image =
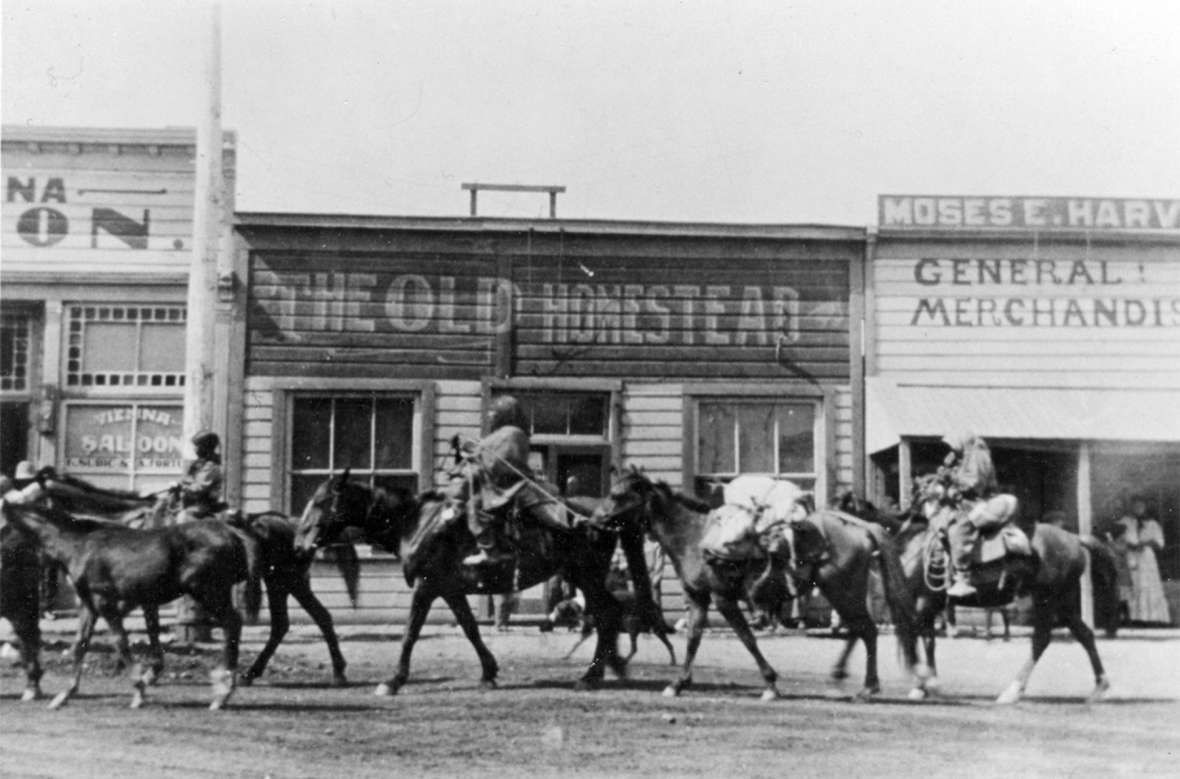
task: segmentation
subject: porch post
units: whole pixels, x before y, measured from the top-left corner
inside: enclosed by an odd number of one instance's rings
[[[1091,492],[1091,454],[1089,441],[1081,441],[1078,453],[1077,484],[1078,533],[1083,536],[1092,534],[1093,528]],[[1089,557],[1087,556],[1087,565],[1082,577],[1080,589],[1082,620],[1092,628],[1094,623],[1093,591],[1090,573]]]
[[[899,442],[898,454],[899,458],[899,501],[901,509],[908,509],[912,503],[913,498],[912,491],[913,480],[912,475],[912,462],[911,443],[908,438],[902,437]]]

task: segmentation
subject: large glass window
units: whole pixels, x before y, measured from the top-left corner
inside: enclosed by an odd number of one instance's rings
[[[416,404],[414,395],[296,395],[290,405],[289,509],[293,512],[301,511],[317,487],[332,474],[349,467],[352,480],[365,481],[371,486],[417,490],[419,484],[418,467],[414,454],[418,449],[414,436]]]
[[[69,472],[105,487],[149,492],[161,489],[178,478],[184,467],[183,410],[180,405],[135,402],[125,403],[93,403],[72,402],[66,405],[63,465]]]
[[[741,474],[760,474],[791,481],[807,490],[814,490],[817,478],[817,431],[818,404],[814,402],[754,400],[710,400],[698,401],[696,424],[696,494],[706,500],[715,499],[718,486]]]
[[[184,385],[186,307],[174,305],[70,305],[68,313],[68,347],[66,379],[67,386],[92,387],[178,388]]]

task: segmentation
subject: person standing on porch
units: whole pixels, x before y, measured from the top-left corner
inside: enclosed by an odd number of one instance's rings
[[[1149,515],[1146,501],[1142,495],[1132,496],[1130,514],[1121,518],[1120,523],[1125,529],[1119,543],[1123,547],[1131,579],[1131,589],[1129,607],[1129,618],[1132,623],[1170,624],[1170,614],[1163,588],[1156,555],[1164,549],[1164,538],[1162,529],[1158,521]]]

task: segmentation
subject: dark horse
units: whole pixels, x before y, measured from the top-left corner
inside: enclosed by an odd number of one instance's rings
[[[211,709],[222,709],[234,689],[242,620],[233,603],[233,584],[257,575],[260,561],[257,542],[227,523],[211,520],[151,529],[131,529],[117,523],[75,518],[57,508],[34,501],[26,503],[4,501],[4,518],[19,531],[34,536],[48,557],[65,569],[82,603],[76,642],[73,649],[74,673],[72,685],[53,699],[51,709],[65,705],[79,688],[85,655],[98,617],[103,617],[116,635],[116,646],[122,666],[131,669],[135,681],[131,707],[142,706],[146,687],[154,678],[154,671],[141,669],[133,660],[122,620],[134,607],[144,607],[146,620],[157,614],[157,607],[185,594],[195,598],[224,629],[223,667],[212,672],[213,694]],[[158,623],[149,630],[149,634],[158,633]],[[158,642],[153,639],[153,650],[159,652]]]
[[[1110,685],[1098,654],[1092,630],[1082,621],[1080,581],[1089,561],[1097,591],[1105,593],[1117,575],[1115,562],[1107,548],[1095,539],[1082,537],[1051,524],[1038,523],[1032,528],[1027,528],[1034,554],[1017,593],[1018,578],[1010,577],[1013,586],[980,588],[978,596],[971,600],[954,600],[958,606],[998,607],[1008,604],[1018,594],[1030,594],[1033,608],[1032,654],[1011,683],[997,698],[998,703],[1015,703],[1020,699],[1035,665],[1050,643],[1052,630],[1059,626],[1066,626],[1088,655],[1097,682],[1089,700],[1101,700]],[[932,520],[943,508],[932,494],[918,499],[896,534],[892,544],[903,561],[907,580],[915,597],[916,628],[924,643],[926,665],[909,697],[916,700],[924,699],[937,689],[935,658],[935,620],[947,605],[945,566],[947,558],[944,535]],[[847,504],[871,518],[878,515],[877,510],[865,501]],[[994,581],[993,586],[1004,581],[1002,576]]]
[[[297,544],[306,551],[334,540],[348,527],[360,529],[369,542],[397,552],[403,561],[403,572],[412,590],[409,619],[404,632],[396,674],[377,688],[377,695],[395,695],[408,679],[411,654],[434,599],[443,598],[475,650],[482,666],[481,686],[494,688],[499,666],[480,636],[478,625],[465,596],[469,594],[507,593],[530,587],[561,572],[585,594],[588,610],[595,615],[598,639],[592,663],[578,683],[579,690],[594,687],[601,681],[608,664],[622,677],[626,666],[616,647],[622,608],[605,586],[611,558],[617,539],[614,534],[583,526],[563,533],[523,519],[507,522],[517,551],[516,560],[475,569],[460,562],[476,548],[464,522],[443,515],[448,500],[436,492],[415,496],[349,481],[347,471],[322,483],[310,501],[300,523]]]
[[[318,626],[328,647],[332,664],[334,685],[346,685],[346,662],[341,654],[331,615],[311,589],[309,571],[313,556],[297,554],[295,547],[295,523],[279,512],[262,512],[248,515],[232,523],[257,545],[259,556],[259,577],[247,581],[247,605],[250,612],[257,613],[261,594],[256,585],[259,580],[265,582],[269,614],[269,636],[264,648],[239,681],[246,687],[260,676],[289,629],[288,596],[294,597]],[[76,477],[51,472],[44,481],[46,499],[50,504],[75,516],[81,515],[149,528],[168,525],[165,503],[152,496],[98,487]],[[142,606],[153,656],[152,672],[157,676],[163,667],[163,655],[158,642],[159,622],[157,606]],[[337,559],[354,604],[358,577],[356,568],[348,564],[356,553],[349,544]]]
[[[39,659],[41,636],[39,622],[39,583],[42,579],[38,545],[35,537],[13,526],[0,523],[0,617],[8,619],[14,630],[26,676],[26,685],[21,698],[24,702],[42,698],[40,683],[42,670]]]
[[[674,491],[663,482],[653,481],[640,471],[632,468],[618,479],[599,511],[617,523],[636,513],[671,560],[689,601],[688,640],[682,674],[663,693],[673,697],[692,684],[691,668],[702,637],[706,613],[712,600],[755,660],[766,683],[762,700],[778,698],[777,674],[762,655],[739,604],[758,586],[758,580],[766,575],[768,561],[761,559],[725,564],[712,564],[700,550],[709,520],[709,506]],[[858,697],[865,697],[880,691],[876,657],[877,628],[866,607],[869,571],[874,558],[879,559],[888,602],[892,611],[902,651],[909,667],[916,665],[916,642],[910,630],[913,618],[909,596],[903,580],[900,562],[879,529],[836,511],[820,510],[793,524],[795,568],[794,575],[818,586],[848,626],[849,638],[830,676],[835,683],[847,678],[846,662],[855,643],[862,639],[866,647],[866,682]]]

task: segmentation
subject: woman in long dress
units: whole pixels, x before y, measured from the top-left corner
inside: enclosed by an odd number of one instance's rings
[[[1131,514],[1122,518],[1120,522],[1126,529],[1120,540],[1123,547],[1131,577],[1131,596],[1129,606],[1129,617],[1132,622],[1170,624],[1169,608],[1163,589],[1156,555],[1164,549],[1164,536],[1159,522],[1146,515],[1146,502],[1141,498],[1137,497],[1132,500]]]

